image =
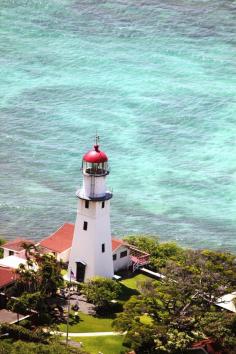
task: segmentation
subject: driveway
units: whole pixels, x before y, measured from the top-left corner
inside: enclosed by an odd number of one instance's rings
[[[28,316],[18,314],[14,312],[6,310],[7,309],[3,309],[1,310],[0,311],[0,323],[4,323],[3,322],[12,324],[22,320],[22,319],[30,317]]]

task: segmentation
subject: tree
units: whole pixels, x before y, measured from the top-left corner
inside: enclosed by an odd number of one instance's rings
[[[61,274],[61,270],[63,266],[62,262],[58,262],[53,255],[45,254],[40,254],[38,250],[31,246],[27,251],[27,265],[21,264],[16,271],[18,278],[16,282],[14,295],[18,295],[18,298],[10,300],[7,307],[18,313],[26,314],[36,310],[38,314],[38,319],[39,323],[52,323],[55,318],[55,313],[54,309],[57,307],[56,294],[58,289],[64,286],[63,278]],[[33,248],[33,253],[29,250]]]
[[[41,255],[35,248],[34,251],[29,258],[29,252],[27,255],[28,259],[26,265],[20,264],[16,272],[19,276],[17,282],[18,290],[22,292],[25,291],[30,292],[30,293],[39,291],[46,296],[49,297],[55,296],[57,289],[64,285],[64,281],[61,272],[63,266],[62,262],[58,262],[54,255],[46,254]]]
[[[171,260],[180,262],[180,261],[184,260],[185,254],[185,250],[179,246],[174,242],[166,242],[160,243],[158,237],[153,236],[141,235],[136,236],[130,235],[132,236],[126,236],[124,239],[126,242],[136,247],[141,250],[150,254],[150,262],[149,267],[156,271],[158,271],[167,264],[168,261]]]
[[[39,291],[46,296],[55,296],[58,288],[61,288],[64,284],[64,282],[62,274],[61,275],[61,270],[63,266],[61,262],[58,262],[54,256],[49,254],[45,254],[41,256],[40,261],[38,259],[38,265],[37,278],[39,282]]]
[[[25,256],[28,262],[30,260],[34,253],[34,252],[38,251],[37,245],[36,247],[35,244],[30,242],[22,242],[21,247],[22,245],[22,247],[25,251]]]
[[[163,250],[166,258],[161,271],[166,277],[160,281],[140,283],[140,295],[132,297],[125,305],[123,313],[119,314],[113,323],[116,330],[127,331],[126,342],[138,353],[142,353],[149,340],[150,353],[178,353],[190,347],[192,343],[204,338],[211,337],[221,349],[228,353],[234,352],[236,339],[236,316],[220,312],[215,305],[218,298],[230,291],[235,283],[235,257],[227,253],[204,251],[182,250],[165,243],[163,247],[157,246],[155,252]],[[147,323],[142,322],[143,315],[148,316],[152,320]],[[148,339],[148,333],[152,337]]]
[[[10,343],[6,340],[1,340],[0,345],[0,354],[85,354],[89,354],[82,349],[69,346],[68,348],[54,339],[54,340],[49,341],[51,342],[47,344],[28,342],[20,340],[16,341],[17,342]]]
[[[208,337],[213,338],[218,346],[222,348],[223,347],[236,352],[236,315],[231,313],[225,312],[221,312],[211,313],[207,312],[201,319],[199,325],[203,333]]]
[[[0,258],[4,257],[3,256],[3,249],[1,247],[6,241],[2,238],[0,238]]]
[[[110,307],[112,303],[111,302],[112,300],[117,299],[121,292],[121,287],[119,283],[113,280],[105,278],[99,277],[97,277],[93,279],[84,284],[83,288],[83,292],[87,299],[87,301],[92,303],[98,308],[105,308]]]
[[[159,241],[158,237],[151,236],[147,235],[130,235],[124,237],[124,241],[138,248],[139,249],[152,255],[155,255],[157,252],[159,244]]]

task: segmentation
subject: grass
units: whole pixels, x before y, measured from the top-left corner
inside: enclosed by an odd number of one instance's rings
[[[151,278],[143,274],[138,274],[133,277],[122,280],[121,283],[125,286],[133,290],[138,290],[138,282],[143,281],[151,280],[149,279]]]
[[[114,318],[102,317],[97,317],[82,313],[83,312],[78,312],[79,316],[77,320],[74,316],[74,311],[71,311],[70,319],[69,324],[69,332],[75,333],[92,332],[109,332],[115,330],[111,327]],[[150,280],[150,278],[143,274],[139,274],[129,278],[125,279],[120,282],[122,287],[122,293],[119,299],[120,303],[124,303],[133,295],[139,295],[138,286],[138,282],[148,280]],[[66,323],[62,323],[58,326],[60,331],[66,332]],[[150,323],[150,318],[146,318],[145,316],[142,316],[142,320],[144,324],[148,322]],[[109,354],[113,354],[111,351]]]
[[[121,351],[126,349],[127,350],[122,344],[123,342],[124,336],[120,335],[117,336],[91,337],[82,337],[70,338],[73,340],[84,343],[83,344],[83,348],[92,354],[98,354],[100,350],[103,354],[120,354]]]
[[[113,320],[112,318],[101,318],[85,314],[81,312],[78,312],[79,318],[77,322],[73,316],[73,312],[70,316],[69,327],[69,332],[77,333],[90,332],[109,332],[114,330],[111,325]],[[59,330],[63,332],[66,332],[66,325],[67,324],[63,323],[59,325]]]

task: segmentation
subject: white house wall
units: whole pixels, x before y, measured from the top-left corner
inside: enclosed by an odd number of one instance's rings
[[[120,247],[116,249],[118,250],[113,251],[113,255],[116,254],[116,260],[113,260],[114,270],[115,272],[119,270],[126,269],[129,267],[130,257],[130,251],[127,247],[123,246]],[[125,257],[120,258],[120,254],[125,251],[127,251],[127,256]]]
[[[4,258],[8,256],[9,256],[9,250],[4,248],[3,251],[4,249],[3,258]]]
[[[7,257],[9,256],[9,252],[12,251],[15,253],[11,255],[14,255],[20,258],[25,259],[26,259],[25,255],[25,251],[24,249],[20,251],[14,251],[10,249],[4,248],[3,247],[4,252],[3,254],[3,258]]]
[[[62,260],[64,262],[68,262],[69,260],[70,252],[71,248],[68,249],[63,252],[57,254],[57,259],[58,261]]]

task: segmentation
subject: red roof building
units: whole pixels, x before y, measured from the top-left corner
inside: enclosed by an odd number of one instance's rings
[[[149,263],[149,254],[141,251],[131,245],[120,239],[112,238],[112,248],[114,269],[116,271],[126,268],[133,264],[133,270],[137,269],[137,267],[142,266]],[[42,240],[39,244],[44,250],[44,252],[50,252],[56,255],[58,260],[63,260],[64,262],[68,262],[70,251],[72,244],[73,237],[74,231],[74,224],[66,223],[58,229],[58,230]]]
[[[10,250],[17,252],[19,252],[23,250],[24,248],[22,246],[23,243],[32,244],[34,244],[34,242],[30,240],[22,238],[17,238],[16,240],[10,241],[6,243],[2,246],[2,248]]]
[[[74,224],[69,223],[65,223],[56,231],[35,245],[40,247],[42,252],[47,253],[53,253],[58,260],[63,260],[64,262],[68,262],[74,233]],[[113,258],[114,270],[117,271],[121,269],[127,268],[131,265],[139,266],[147,264],[149,261],[149,254],[141,251],[131,245],[120,239],[112,238],[112,252]],[[23,242],[29,243],[29,244],[34,242],[19,238],[3,245],[4,252],[7,251],[7,253],[4,257],[15,254],[15,255],[20,256],[20,252],[22,252],[21,257],[24,258],[22,255],[25,254],[25,250],[21,247]],[[12,252],[9,254],[8,252]]]
[[[61,253],[66,251],[71,248],[73,238],[74,230],[74,224],[66,223],[65,224],[61,226],[58,230],[42,240],[39,244],[40,246],[49,250],[55,253]]]
[[[16,239],[8,242],[1,246],[1,247],[4,251],[4,255],[3,256],[4,258],[8,256],[14,255],[19,257],[21,258],[25,258],[25,251],[23,247],[23,244],[34,244],[34,242],[28,239],[22,238],[18,238]]]
[[[61,253],[69,249],[72,245],[73,236],[74,232],[74,224],[66,223],[60,227],[57,231],[53,233],[49,236],[40,241],[39,245],[48,250],[53,251],[51,252]],[[121,246],[126,244],[123,240],[117,239],[112,239],[112,251],[114,251],[120,247]]]
[[[119,239],[114,239],[113,237],[112,242],[112,250],[113,252],[117,250],[117,249],[123,245],[125,245],[125,242],[123,240]]]
[[[0,267],[0,289],[1,289],[9,285],[15,281],[17,276],[15,272],[12,268],[8,268]]]

